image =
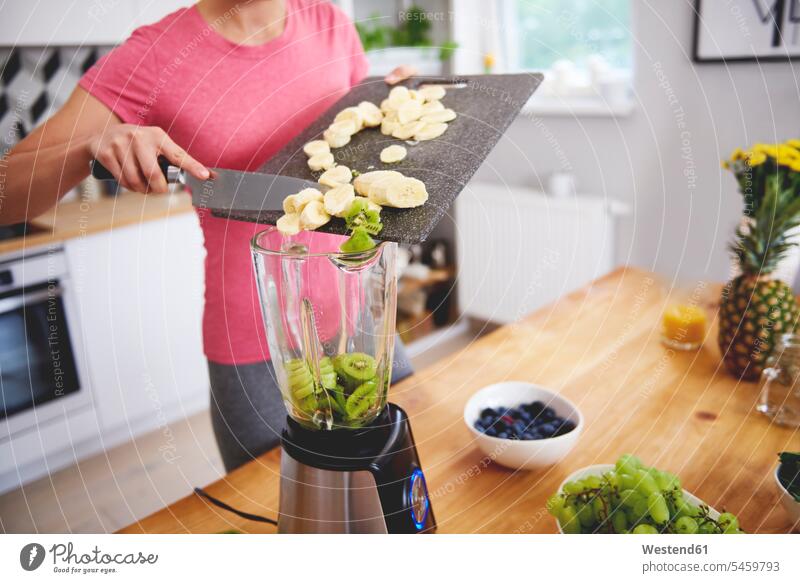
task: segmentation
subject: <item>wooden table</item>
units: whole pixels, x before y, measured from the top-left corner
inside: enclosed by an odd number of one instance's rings
[[[555,533],[555,522],[544,509],[546,499],[572,471],[590,464],[612,462],[623,452],[634,452],[646,462],[679,475],[685,487],[715,507],[737,513],[744,528],[751,532],[787,532],[792,528],[780,504],[773,475],[779,450],[800,450],[800,432],[772,425],[753,409],[757,401],[757,385],[738,382],[722,370],[714,329],[699,352],[675,353],[659,344],[658,324],[667,295],[655,275],[627,268],[611,274],[512,325],[506,326],[484,337],[456,355],[422,371],[391,389],[391,398],[409,412],[441,533]],[[553,387],[579,405],[587,423],[577,447],[562,463],[542,471],[513,471],[487,462],[462,420],[463,407],[469,396],[484,385],[505,380],[526,380]],[[131,533],[213,533],[233,528],[248,532],[274,532],[274,527],[244,520],[211,506],[193,494],[121,531]],[[279,450],[273,450],[208,487],[208,492],[245,511],[275,517],[278,509]],[[711,309],[715,309],[719,285],[699,288]]]

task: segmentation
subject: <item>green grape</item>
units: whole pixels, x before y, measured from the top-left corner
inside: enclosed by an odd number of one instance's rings
[[[640,497],[635,503],[632,510],[633,514],[635,518],[634,522],[639,522],[646,518],[650,516],[648,500],[644,497]]]
[[[661,524],[665,523],[670,519],[669,509],[663,495],[659,493],[654,493],[649,496],[647,501],[650,515],[654,522]]]
[[[662,491],[673,490],[681,491],[679,479],[674,475],[668,472],[660,472],[657,481],[658,486],[660,487]]]
[[[722,512],[717,520],[719,525],[725,533],[728,530],[739,530],[739,523],[737,517],[731,513],[727,512]]]
[[[597,476],[589,476],[584,479],[584,483],[587,488],[592,489],[598,489],[601,485],[601,479]]]
[[[637,481],[635,489],[645,497],[655,493],[660,493],[660,490],[651,474],[644,470],[639,469],[636,474]]]
[[[719,534],[721,531],[714,522],[708,521],[704,521],[699,524],[697,534]]]
[[[603,477],[609,486],[613,488],[619,487],[620,483],[620,476],[612,471],[610,472],[604,472]]]
[[[679,517],[684,517],[684,516],[692,518],[698,517],[701,513],[700,509],[690,503],[684,499],[680,498],[675,501],[676,515]]]
[[[620,502],[624,507],[629,508],[633,508],[638,500],[642,498],[642,497],[639,493],[632,489],[625,489],[620,494]]]
[[[623,511],[617,510],[612,513],[611,519],[613,528],[616,533],[621,534],[627,532],[628,523],[626,515]]]
[[[675,530],[680,534],[695,534],[698,530],[698,526],[696,521],[692,518],[688,516],[681,516],[675,523]]]
[[[565,483],[563,487],[563,491],[567,494],[577,494],[581,493],[585,489],[581,481],[576,481],[574,482],[569,482]]]
[[[640,524],[633,529],[633,534],[658,534],[658,530],[654,527],[650,525],[646,524]]]
[[[566,505],[559,511],[558,518],[559,524],[562,530],[566,534],[580,534],[581,530],[581,526],[574,507],[571,505]]]
[[[623,473],[618,474],[619,478],[620,486],[623,489],[628,489],[632,490],[636,488],[637,480],[636,476],[633,474]]]
[[[601,523],[606,520],[607,516],[607,505],[601,497],[597,495],[594,499],[591,504],[593,513],[593,516],[596,523]]]
[[[631,475],[635,475],[636,471],[637,470],[642,467],[642,462],[635,456],[631,454],[624,454],[616,461],[615,467],[618,472]]]
[[[546,503],[546,507],[549,513],[554,516],[558,516],[561,510],[565,505],[565,497],[559,494],[551,496]]]
[[[587,504],[582,504],[578,506],[577,512],[577,516],[579,520],[582,527],[589,528],[593,526],[595,522],[593,511],[591,505]]]

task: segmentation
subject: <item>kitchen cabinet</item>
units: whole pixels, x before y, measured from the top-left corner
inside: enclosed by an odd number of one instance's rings
[[[40,0],[36,2],[6,2],[0,11],[0,43],[9,46],[113,45],[122,42],[136,27],[154,22],[180,7],[194,4],[185,0],[93,0],[86,2],[66,2],[62,0]]]
[[[202,349],[201,321],[203,305],[203,244],[197,217],[194,212],[184,212],[164,219],[144,222],[68,240],[65,249],[77,300],[84,345],[81,349],[87,356],[91,387],[104,438],[113,442],[130,439],[145,431],[160,428],[167,432],[169,422],[200,410],[208,404],[208,373]]]

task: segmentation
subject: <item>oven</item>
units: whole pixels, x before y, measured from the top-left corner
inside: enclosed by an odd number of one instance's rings
[[[75,409],[90,406],[91,402],[77,351],[81,348],[76,335],[78,326],[73,314],[73,305],[66,261],[62,248],[52,248],[37,254],[0,261],[0,439],[12,437],[19,433],[39,429],[50,420],[62,419]]]

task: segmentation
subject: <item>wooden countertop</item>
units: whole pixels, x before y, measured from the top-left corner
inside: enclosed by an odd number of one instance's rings
[[[173,215],[192,211],[191,198],[185,193],[146,196],[131,192],[125,192],[115,197],[103,197],[96,201],[86,202],[78,200],[60,203],[46,213],[29,222],[36,230],[23,237],[0,241],[0,254],[11,253],[62,242],[67,240],[133,224],[164,218]]]
[[[628,268],[613,273],[514,324],[500,328],[454,356],[420,372],[392,388],[390,397],[410,414],[440,533],[554,533],[557,525],[545,510],[545,501],[571,472],[590,464],[613,462],[623,452],[635,452],[646,463],[678,474],[686,488],[716,508],[735,512],[748,532],[788,532],[791,527],[779,501],[773,475],[779,450],[800,450],[800,433],[774,425],[754,410],[758,397],[755,383],[739,383],[722,370],[713,330],[701,351],[674,354],[659,343],[658,328],[666,294],[654,275]],[[505,380],[527,380],[553,387],[580,406],[587,424],[577,447],[563,462],[541,471],[515,471],[487,462],[462,420],[463,407],[469,396],[484,385]],[[244,520],[191,495],[122,530],[128,533],[212,533],[234,528],[246,532],[275,532],[272,526]],[[279,452],[276,448],[206,488],[209,493],[242,510],[275,518],[278,512]],[[720,287],[708,286],[702,293],[714,310]]]

